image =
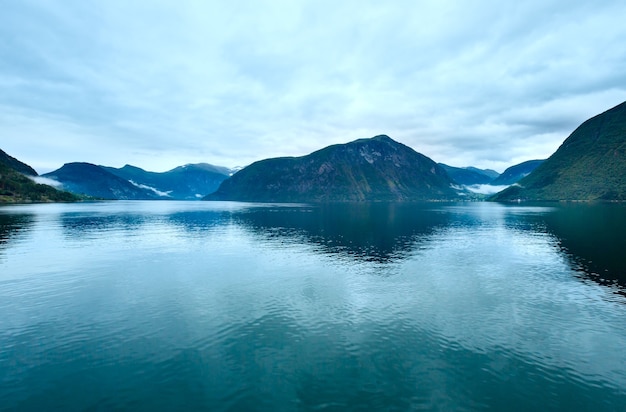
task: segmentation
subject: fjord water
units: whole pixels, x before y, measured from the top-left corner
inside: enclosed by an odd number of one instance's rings
[[[483,203],[449,204],[272,205],[217,202],[117,202],[8,206],[0,208],[0,410],[471,410],[564,410],[623,411],[626,406],[626,266],[625,251],[626,207],[620,204],[515,206]]]

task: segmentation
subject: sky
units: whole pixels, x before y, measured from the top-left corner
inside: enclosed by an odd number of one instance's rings
[[[385,134],[436,161],[455,166],[473,166],[501,171],[524,160],[548,158],[581,122],[626,100],[626,2],[622,0],[495,1],[243,0],[230,1],[152,0],[2,0],[0,18],[0,148],[44,174],[75,160],[116,167],[130,164],[152,171],[165,171],[184,164],[204,162],[227,167],[244,166],[263,158],[304,155],[329,145]]]

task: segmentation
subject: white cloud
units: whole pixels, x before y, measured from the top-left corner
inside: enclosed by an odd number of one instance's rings
[[[254,1],[169,3],[148,1],[39,2],[25,0],[6,4],[0,17],[0,37],[9,40],[0,45],[0,119],[0,135],[9,136],[1,148],[38,168],[79,160],[115,166],[131,163],[149,170],[165,171],[183,163],[207,162],[233,167],[271,156],[303,155],[326,145],[384,133],[443,163],[459,166],[471,165],[501,169],[524,160],[548,157],[580,122],[626,100],[626,26],[620,21],[626,13],[626,4],[618,0],[599,3],[530,1],[513,4],[488,1],[467,2],[277,1],[262,4]]]
[[[509,187],[508,185],[498,186],[494,186],[486,184],[478,184],[480,185],[475,185],[465,186],[465,188],[475,193],[488,195],[497,193]]]
[[[53,179],[48,178],[39,176],[27,176],[36,183],[51,186],[57,188],[61,187],[62,185],[61,183]]]
[[[155,188],[144,184],[140,184],[133,181],[134,180],[129,180],[130,183],[136,187],[148,190],[154,193],[159,196],[164,197],[171,197],[171,192],[173,191],[161,191]]]

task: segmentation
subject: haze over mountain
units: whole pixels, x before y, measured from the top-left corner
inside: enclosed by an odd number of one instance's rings
[[[530,160],[516,165],[514,165],[508,168],[500,175],[496,178],[490,182],[490,185],[496,186],[500,186],[511,185],[517,182],[528,175],[542,163],[545,161],[543,160]]]
[[[473,167],[465,167],[461,168],[447,165],[442,163],[438,163],[456,183],[463,185],[474,185],[487,184],[500,175],[497,172],[489,169],[484,170]]]
[[[563,143],[558,150],[530,174],[514,185],[495,195],[492,199],[497,201],[526,200],[626,200],[626,101],[582,123]]]
[[[39,202],[73,201],[80,200],[74,195],[70,193],[60,191],[48,185],[36,183],[37,173],[33,168],[0,150],[0,203]]]
[[[380,135],[369,139],[361,139],[345,144],[332,145],[302,157],[289,157],[268,159],[253,163],[224,181],[216,192],[207,196],[205,200],[230,200],[272,202],[403,201],[459,199],[459,192],[453,188],[454,183],[442,167],[429,158],[398,142],[385,135]]]
[[[106,170],[133,183],[162,196],[180,200],[197,200],[216,190],[222,181],[229,177],[233,172],[229,169],[224,167],[211,165],[204,163],[198,164],[189,164],[177,167],[169,171],[160,173],[146,171],[140,168],[134,166],[128,165],[118,169],[110,167],[102,167]]]
[[[51,179],[60,183],[62,188],[73,193],[80,194],[105,199],[138,200],[147,200],[160,198],[161,197],[152,191],[137,186],[131,183],[127,180],[113,174],[99,166],[88,163],[80,162],[66,163],[59,169],[43,175],[45,177]]]
[[[43,175],[60,183],[63,188],[72,192],[107,199],[144,200],[166,199],[189,200],[199,199],[215,190],[221,182],[229,176],[230,170],[222,167],[207,164],[185,165],[164,173],[149,172],[135,166],[127,165],[119,169],[105,166],[99,166],[88,163],[75,162],[66,164],[58,170]]]

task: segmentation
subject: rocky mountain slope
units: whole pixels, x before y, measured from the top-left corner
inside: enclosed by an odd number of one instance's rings
[[[429,158],[383,135],[367,139],[361,139],[345,144],[332,145],[305,156],[268,159],[257,162],[243,169],[224,181],[216,192],[207,196],[205,200],[229,200],[271,202],[333,202],[447,200],[459,198],[459,192],[453,188],[454,183],[442,167]]]

